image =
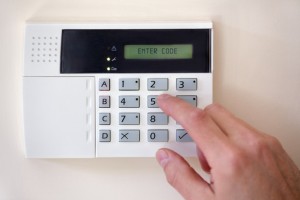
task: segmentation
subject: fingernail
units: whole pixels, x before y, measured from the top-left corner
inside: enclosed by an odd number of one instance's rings
[[[165,166],[169,160],[169,156],[167,152],[165,150],[161,149],[157,151],[156,156],[156,157],[158,161],[161,166],[161,167],[165,167]]]

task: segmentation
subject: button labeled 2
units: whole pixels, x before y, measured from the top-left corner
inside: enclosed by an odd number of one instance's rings
[[[166,78],[148,78],[147,83],[147,87],[149,91],[167,91],[168,89],[168,79]]]

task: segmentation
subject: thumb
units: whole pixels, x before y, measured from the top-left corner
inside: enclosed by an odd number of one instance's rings
[[[199,199],[199,198],[208,200],[213,199],[213,193],[209,184],[200,176],[195,171],[182,157],[173,151],[166,149],[161,149],[157,151],[156,156],[157,160],[163,168],[167,179],[170,184],[186,199],[189,200]]]

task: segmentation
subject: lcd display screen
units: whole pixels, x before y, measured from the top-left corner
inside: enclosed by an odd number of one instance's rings
[[[139,44],[137,45],[125,45],[124,48],[124,58],[127,59],[192,59],[193,57],[193,45],[191,44],[161,44],[147,45]]]

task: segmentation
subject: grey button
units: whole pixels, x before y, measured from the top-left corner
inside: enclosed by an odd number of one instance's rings
[[[99,125],[110,125],[111,121],[110,117],[110,113],[99,113]]]
[[[137,78],[121,78],[123,79],[119,79],[119,90],[122,91],[138,91],[140,86],[140,80]]]
[[[197,96],[195,95],[177,95],[177,97],[187,102],[196,107],[197,107]]]
[[[119,124],[122,125],[139,125],[140,123],[140,114],[138,113],[119,113]]]
[[[109,130],[100,130],[99,133],[99,142],[110,142],[111,140],[111,131]]]
[[[159,107],[157,103],[157,99],[158,95],[148,95],[147,100],[147,104],[148,108],[158,108]]]
[[[138,96],[119,96],[119,107],[122,108],[139,108],[140,106],[140,97]]]
[[[183,129],[177,129],[176,132],[176,141],[179,142],[193,142],[192,138],[191,138],[187,132]]]
[[[120,130],[119,133],[119,142],[139,142],[140,140],[140,131],[138,130]]]
[[[109,91],[110,89],[110,79],[106,78],[100,78],[99,81],[99,90],[102,91]]]
[[[168,117],[165,113],[161,112],[151,112],[147,114],[147,119],[148,125],[167,125],[168,123]]]
[[[168,142],[169,138],[169,134],[167,129],[151,129],[153,130],[148,130],[148,142]]]
[[[166,78],[148,78],[147,83],[147,87],[149,91],[164,91],[168,90],[168,79]]]
[[[110,106],[110,96],[99,96],[99,108],[109,108]]]
[[[197,90],[197,79],[195,78],[177,78],[176,81],[176,89],[180,91],[190,91]]]

